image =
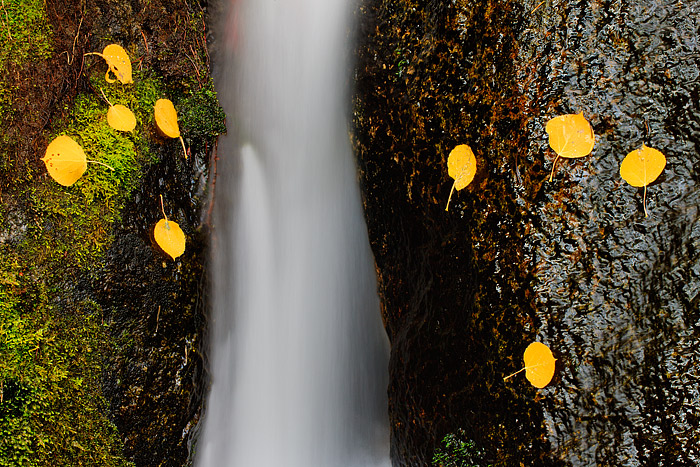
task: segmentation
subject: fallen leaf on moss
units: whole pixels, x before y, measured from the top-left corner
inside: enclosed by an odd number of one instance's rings
[[[555,369],[555,364],[556,360],[551,351],[546,345],[539,342],[532,342],[526,349],[523,356],[524,363],[524,367],[516,372],[504,377],[504,381],[521,372],[526,370],[526,377],[532,385],[538,388],[543,388],[548,385],[553,377]]]
[[[47,147],[45,155],[41,160],[45,163],[49,174],[55,181],[64,186],[71,186],[81,178],[87,167],[87,163],[92,163],[101,165],[113,171],[115,169],[104,163],[97,161],[87,160],[84,152],[82,148],[78,143],[68,136],[63,135],[55,138]]]
[[[635,150],[629,153],[622,162],[620,166],[620,175],[626,182],[635,187],[644,187],[643,203],[644,207],[645,217],[649,217],[646,206],[646,197],[647,185],[655,181],[664,170],[666,163],[666,159],[663,153],[655,149],[648,147],[643,144],[641,148]]]
[[[464,144],[455,147],[450,153],[447,160],[448,174],[454,180],[445,210],[448,210],[452,194],[455,189],[459,191],[469,185],[472,181],[476,172],[476,159],[472,150],[468,145]]]
[[[41,159],[45,164],[49,174],[55,181],[64,186],[70,186],[80,179],[87,168],[87,163],[86,156],[82,148],[78,143],[68,136],[63,135],[55,138],[48,146],[46,150],[45,156]]]
[[[136,119],[134,114],[126,106],[119,104],[110,107],[107,113],[107,120],[109,125],[116,130],[128,132],[133,131],[136,125]]]
[[[159,220],[154,227],[154,238],[159,247],[173,259],[173,260],[180,256],[184,253],[186,240],[184,233],[176,222],[168,220],[164,210],[162,195],[161,196],[161,206],[164,218]]]
[[[171,138],[179,138],[182,146],[185,158],[187,159],[187,153],[184,142],[180,133],[178,122],[177,113],[172,102],[167,99],[158,99],[155,104],[154,109],[154,114],[157,126],[163,134]]]
[[[116,80],[110,78],[110,72],[112,72],[121,83],[126,84],[133,83],[131,62],[129,57],[125,50],[118,44],[110,44],[104,48],[103,53],[91,52],[84,55],[97,55],[102,57],[106,62],[109,68],[105,76],[106,81],[111,83]]]
[[[548,121],[545,129],[549,136],[549,142],[550,146],[555,152],[557,156],[553,164],[549,180],[552,181],[555,165],[559,157],[570,158],[577,158],[586,156],[591,153],[595,143],[595,136],[589,123],[585,118],[582,113],[577,114],[568,114],[556,117]]]
[[[133,131],[136,125],[136,118],[132,111],[125,106],[120,104],[114,105],[109,101],[102,90],[100,89],[104,99],[110,105],[107,115],[107,120],[109,125],[116,130],[121,131],[129,132]]]

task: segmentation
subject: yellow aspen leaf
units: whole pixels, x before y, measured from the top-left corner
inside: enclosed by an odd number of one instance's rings
[[[99,89],[103,97],[110,107],[107,113],[107,120],[109,125],[116,130],[128,132],[133,131],[136,125],[136,119],[134,114],[125,106],[120,104],[114,105],[108,100],[102,89]]]
[[[666,159],[663,153],[655,149],[648,147],[643,144],[641,148],[634,150],[627,155],[620,165],[620,175],[626,182],[635,187],[644,187],[643,203],[644,207],[645,217],[649,217],[646,206],[646,197],[647,185],[655,181],[664,170],[666,163]]]
[[[549,142],[550,146],[555,152],[557,156],[553,164],[550,176],[550,182],[552,181],[555,165],[559,157],[570,158],[578,158],[586,156],[592,152],[595,142],[595,136],[591,126],[582,113],[577,114],[568,114],[555,117],[548,121],[545,129],[549,136]]]
[[[165,135],[171,138],[179,138],[182,146],[185,157],[187,160],[187,153],[184,142],[180,133],[178,122],[177,113],[172,102],[167,99],[158,99],[155,104],[154,113],[156,123],[160,131]]]
[[[524,363],[524,367],[516,372],[504,377],[504,381],[517,374],[523,371],[526,371],[526,377],[531,384],[538,388],[544,388],[550,383],[555,371],[555,364],[556,360],[551,351],[546,345],[539,342],[532,342],[526,349],[523,356]]]
[[[450,153],[447,160],[448,174],[454,180],[445,210],[448,210],[452,194],[455,189],[459,191],[469,185],[472,181],[476,172],[476,159],[472,150],[468,145],[464,144],[455,147]]]
[[[49,174],[55,181],[64,186],[70,186],[80,179],[87,168],[87,163],[86,156],[82,148],[78,143],[68,136],[63,135],[55,138],[48,146],[46,150],[45,156],[41,159],[45,164]]]
[[[176,222],[168,220],[163,207],[163,200],[161,194],[161,206],[164,218],[159,220],[154,227],[154,238],[159,247],[173,259],[173,260],[180,256],[184,253],[185,249],[186,238],[184,233]]]
[[[133,83],[132,74],[132,67],[130,59],[126,51],[119,44],[111,44],[106,46],[101,54],[96,52],[87,53],[84,55],[97,55],[102,57],[106,62],[109,68],[105,76],[106,81],[111,83],[116,80],[110,78],[110,72],[112,72],[121,83],[126,84]]]
[[[177,113],[172,102],[168,99],[158,99],[155,104],[154,109],[155,120],[158,127],[162,133],[171,138],[176,138],[180,137],[180,132],[177,117]]]
[[[173,260],[182,255],[185,250],[185,235],[177,223],[166,218],[158,220],[154,228],[154,239],[162,250],[170,256]]]
[[[107,113],[107,120],[109,125],[116,130],[128,132],[133,131],[136,125],[136,119],[134,114],[126,106],[119,104],[110,106],[110,107]]]

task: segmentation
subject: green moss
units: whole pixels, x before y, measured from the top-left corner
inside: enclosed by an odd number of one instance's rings
[[[163,142],[155,138],[153,107],[157,99],[170,96],[178,108],[183,135],[195,144],[201,137],[209,140],[225,131],[225,118],[209,80],[203,87],[193,82],[179,85],[180,94],[166,89],[161,80],[145,71],[135,70],[133,86],[105,82],[103,67],[95,67],[86,84],[90,91],[79,95],[59,115],[67,115],[64,119],[53,121],[47,139],[63,134],[71,136],[83,147],[88,159],[109,165],[113,170],[91,163],[83,177],[70,187],[60,186],[43,172],[38,174],[29,169],[13,180],[13,196],[0,204],[0,466],[128,466],[121,453],[122,444],[115,427],[106,417],[107,407],[101,395],[100,375],[104,356],[116,345],[103,325],[99,305],[72,290],[74,280],[93,274],[113,240],[113,228],[121,222],[123,210],[141,184],[141,178],[150,164],[157,163],[160,152],[151,149]],[[4,0],[11,22],[3,21],[5,13],[0,5],[0,51],[3,67],[45,58],[51,53],[51,35],[43,10],[43,0]],[[107,125],[106,118],[107,106],[100,89],[112,104],[124,104],[134,112],[138,127],[131,133],[118,132]],[[14,98],[13,87],[0,77],[0,109]],[[30,39],[20,40],[20,31],[33,31]],[[16,44],[9,44],[6,23]]]
[[[10,111],[10,106],[16,89],[5,77],[12,68],[20,65],[29,60],[38,60],[48,58],[52,51],[52,31],[46,17],[44,0],[4,0],[0,9],[0,121],[3,121],[3,114]]]
[[[467,437],[465,431],[460,429],[457,433],[453,433],[449,434],[444,437],[440,446],[436,449],[432,459],[432,465],[435,467],[485,467],[492,464],[487,464],[485,460],[483,451],[477,447],[473,441]]]
[[[223,110],[220,106],[212,82],[210,81],[200,89],[195,89],[181,100],[178,105],[179,119],[181,123],[182,130],[188,138],[199,139],[209,139],[220,135],[226,133],[226,117]]]
[[[0,57],[0,66],[7,66],[11,64],[20,64],[28,58],[36,59],[41,58],[48,58],[51,52],[52,31],[46,17],[44,0],[3,0],[0,10]]]
[[[100,392],[101,355],[107,343],[102,334],[98,307],[87,300],[71,302],[59,312],[53,297],[62,295],[61,291],[49,288],[46,283],[37,280],[29,269],[17,257],[0,265],[0,395],[0,466],[43,466],[47,465],[102,466],[125,466],[129,465],[120,455],[116,430],[105,416],[105,405]],[[4,250],[2,259],[10,259],[13,255]]]

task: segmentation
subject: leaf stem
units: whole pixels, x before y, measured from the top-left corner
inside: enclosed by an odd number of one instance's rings
[[[102,89],[103,88],[99,88],[102,95],[104,99],[108,104],[111,107],[113,107],[113,105],[108,99]]]
[[[504,380],[505,381],[510,378],[516,375],[525,370],[536,368],[543,366],[544,366],[548,363],[544,362],[543,362],[534,365],[526,366],[515,372],[503,378]],[[554,359],[555,362],[558,359]]]
[[[183,150],[185,159],[188,159],[187,152],[184,141],[182,137],[183,136],[179,136],[179,139],[181,143]]]
[[[505,381],[514,376],[520,373],[525,370],[526,370],[526,367],[524,367],[519,370],[503,378],[504,382]]]
[[[556,163],[560,157],[558,153],[556,157],[552,167],[550,175],[549,182],[552,182],[553,178],[553,174],[555,167]]]
[[[161,307],[159,304],[157,315],[157,321],[155,330],[154,334],[157,334],[159,322],[159,317],[161,309]]]
[[[115,171],[115,169],[107,164],[102,162],[90,160],[86,160],[86,162],[100,165],[110,169],[110,170]]]
[[[448,201],[446,206],[445,211],[448,211],[451,198],[452,195],[456,184],[456,178],[455,181],[452,186],[449,197],[448,196]]]
[[[647,185],[644,185],[643,203],[645,215],[645,217],[648,217],[648,212],[646,206],[646,201]]]
[[[160,195],[160,199],[161,209],[165,220],[167,225],[168,220],[166,215],[164,209],[163,197],[161,193]]]

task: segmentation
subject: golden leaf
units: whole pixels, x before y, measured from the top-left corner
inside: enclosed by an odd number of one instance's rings
[[[184,253],[186,240],[184,233],[177,223],[168,220],[165,214],[162,194],[160,197],[161,207],[164,218],[159,220],[154,227],[154,239],[161,249],[170,256],[173,260],[180,256]]]
[[[468,145],[464,144],[455,147],[449,154],[447,163],[448,169],[448,175],[455,180],[452,186],[445,211],[448,210],[452,194],[455,189],[459,191],[469,185],[472,181],[476,172],[476,159],[472,150]]]
[[[154,112],[156,123],[162,133],[171,138],[176,138],[180,137],[180,132],[177,117],[177,113],[172,102],[167,99],[158,99],[155,104]]]
[[[119,104],[115,105],[111,105],[107,113],[107,120],[109,125],[116,130],[128,132],[133,131],[136,125],[136,119],[134,114],[126,106]]]
[[[626,182],[635,187],[644,187],[644,195],[643,200],[645,215],[646,218],[648,214],[646,207],[646,189],[647,185],[655,181],[664,170],[666,163],[666,157],[659,151],[643,144],[641,148],[635,150],[629,153],[622,162],[620,166],[620,175]]]
[[[555,364],[556,360],[550,350],[546,345],[539,342],[532,342],[526,349],[523,356],[524,362],[524,367],[516,372],[504,377],[504,381],[523,371],[526,371],[526,377],[531,384],[538,388],[543,388],[549,384],[555,372]]]
[[[160,131],[167,136],[171,138],[179,138],[184,152],[185,159],[187,159],[187,151],[179,129],[177,113],[172,102],[167,99],[160,99],[155,102],[154,112],[156,123]]]
[[[154,239],[162,250],[174,259],[175,259],[184,253],[186,240],[183,232],[176,222],[167,220],[167,218],[163,218],[158,221],[154,228]]]
[[[80,179],[87,168],[86,156],[81,146],[70,137],[65,135],[56,137],[48,146],[45,155],[41,160],[45,163],[49,174],[55,181],[64,186],[70,186]]]
[[[129,57],[125,50],[118,44],[111,44],[106,46],[101,54],[94,52],[84,54],[86,55],[99,55],[105,60],[109,68],[105,76],[106,81],[111,83],[116,80],[110,78],[109,74],[112,72],[121,83],[126,84],[133,83],[131,62]]]
[[[526,372],[526,378],[530,381],[532,385],[538,388],[543,388],[549,384],[554,374],[556,360],[550,350],[546,345],[539,342],[532,342],[526,349],[524,353],[524,361]]]
[[[556,117],[548,121],[545,129],[549,136],[549,142],[550,146],[555,152],[558,155],[553,164],[552,171],[550,175],[550,181],[552,180],[555,164],[559,157],[570,158],[576,158],[583,157],[591,153],[595,143],[595,135],[589,123],[585,118],[582,113],[577,114],[568,114]]]

